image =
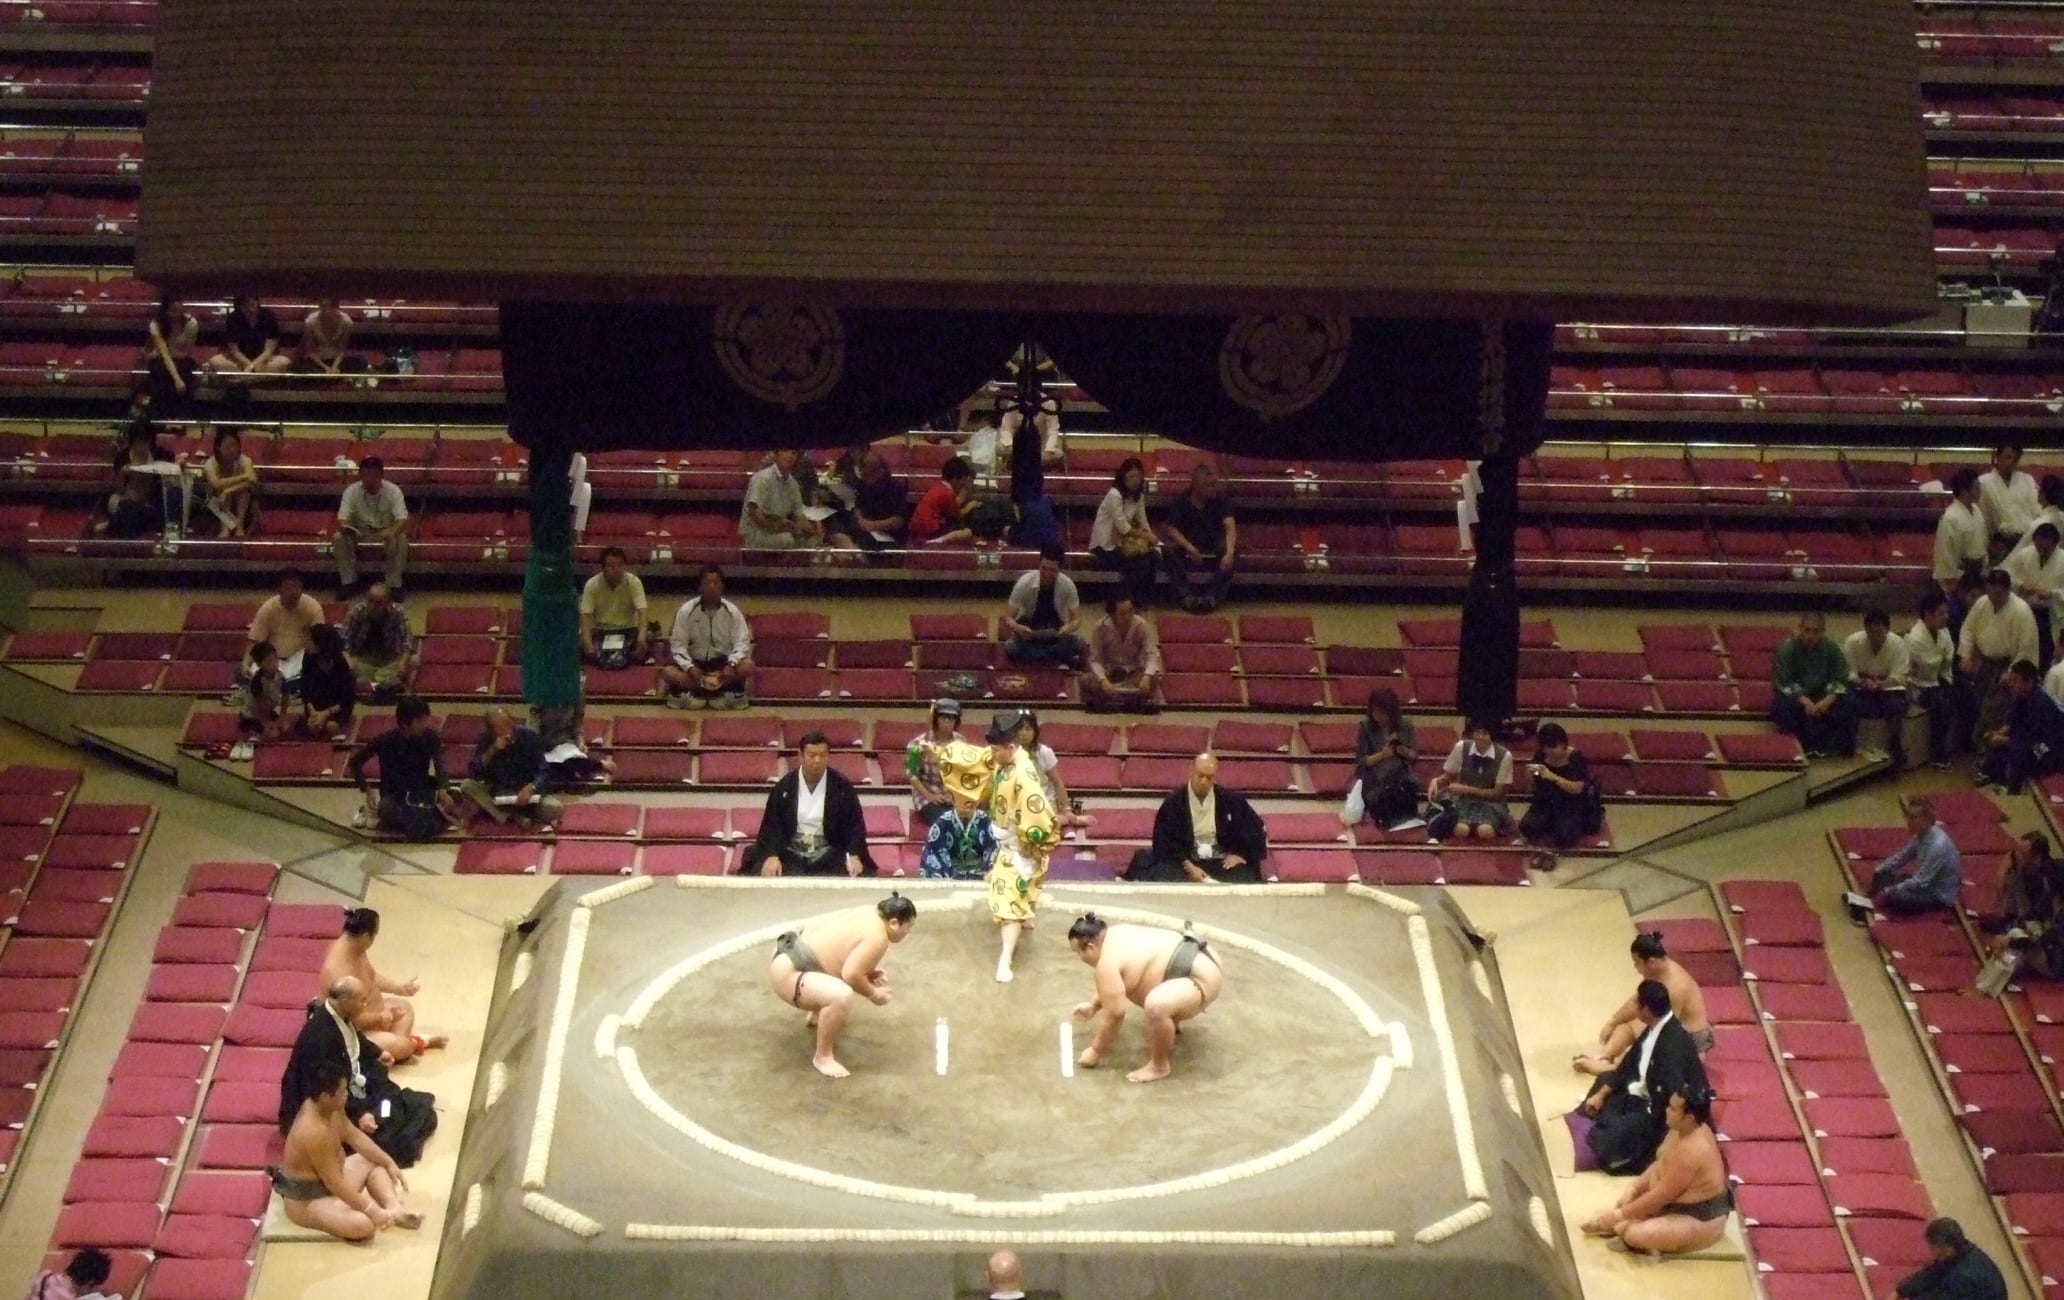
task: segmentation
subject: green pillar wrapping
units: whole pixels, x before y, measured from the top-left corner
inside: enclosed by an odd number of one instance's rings
[[[530,462],[530,547],[523,594],[523,694],[533,708],[566,707],[579,703],[582,689],[578,625],[578,600],[573,573],[571,487],[569,479],[572,452],[561,444],[534,446]]]

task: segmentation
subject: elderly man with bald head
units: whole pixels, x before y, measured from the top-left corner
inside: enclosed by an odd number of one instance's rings
[[[1156,814],[1151,847],[1135,854],[1122,876],[1136,882],[1169,883],[1261,883],[1261,865],[1268,855],[1267,832],[1246,796],[1218,785],[1218,758],[1207,752],[1195,758],[1187,781],[1167,797]]]
[[[304,1103],[329,1090],[330,1083],[323,1077],[341,1069],[347,1084],[343,1102],[345,1117],[404,1167],[415,1163],[424,1142],[436,1129],[435,1099],[429,1094],[395,1086],[388,1072],[393,1058],[356,1029],[356,1022],[372,1008],[372,990],[355,976],[344,976],[325,985],[319,998],[308,1004],[308,1015],[290,1052],[282,1077],[278,1127],[283,1135],[291,1129]]]
[[[529,726],[518,724],[506,708],[497,707],[488,713],[460,793],[499,824],[521,817],[549,831],[563,812],[563,801],[547,794],[547,750],[539,733]]]
[[[1048,1290],[1026,1290],[1024,1268],[1016,1253],[1007,1249],[1000,1249],[992,1254],[987,1261],[984,1287],[978,1290],[968,1290],[960,1293],[962,1300],[1059,1300],[1060,1292]]]

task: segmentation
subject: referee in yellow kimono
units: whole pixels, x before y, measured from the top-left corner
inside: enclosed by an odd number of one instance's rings
[[[991,914],[1000,929],[1001,948],[995,979],[1002,984],[1012,981],[1014,954],[1021,932],[1035,927],[1036,911],[1050,856],[1059,841],[1058,814],[1047,795],[1031,755],[1017,746],[1016,737],[1024,718],[1018,710],[996,714],[986,734],[995,769],[989,795],[990,820],[999,846],[986,880]]]

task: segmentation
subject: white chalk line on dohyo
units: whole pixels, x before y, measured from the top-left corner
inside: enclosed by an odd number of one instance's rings
[[[1489,1194],[1475,1140],[1464,1082],[1431,940],[1430,930],[1423,916],[1407,917],[1407,928],[1422,984],[1422,990],[1440,1057],[1466,1196],[1484,1205],[1484,1216],[1453,1228],[1455,1232],[1489,1217]]]
[[[569,919],[559,981],[543,1060],[542,1077],[522,1186],[533,1193],[544,1186],[557,1112],[566,1045],[570,1030],[581,965],[593,914],[592,908],[575,907]]]
[[[658,881],[653,876],[635,876],[617,883],[599,888],[581,896],[579,902],[581,906],[593,908],[624,898],[654,887]]]
[[[1415,1055],[1413,1043],[1408,1027],[1403,1022],[1391,1022],[1387,1027],[1391,1057],[1399,1069],[1411,1069],[1415,1063]]]
[[[476,1182],[468,1187],[464,1202],[461,1224],[461,1235],[462,1239],[477,1228],[482,1218],[484,1197],[481,1185]]]
[[[1488,1221],[1494,1214],[1488,1201],[1476,1200],[1454,1213],[1419,1230],[1414,1237],[1415,1242],[1424,1245],[1431,1245],[1448,1239],[1469,1228]]]
[[[625,1238],[633,1240],[687,1242],[743,1242],[759,1244],[952,1244],[982,1246],[1140,1245],[1298,1246],[1319,1248],[1388,1247],[1396,1244],[1396,1233],[1387,1230],[1293,1233],[1182,1231],[838,1229],[784,1228],[743,1228],[712,1226],[633,1223],[626,1225]]]
[[[1479,958],[1472,955],[1469,962],[1472,981],[1480,994],[1486,1001],[1495,1001],[1493,989],[1486,969]]]
[[[614,1013],[604,1017],[598,1027],[594,1045],[597,1056],[605,1060],[614,1059],[617,1035],[621,1022],[620,1017]]]
[[[1529,1197],[1528,1208],[1529,1220],[1534,1231],[1541,1241],[1550,1248],[1554,1248],[1555,1242],[1546,1204],[1543,1198],[1537,1195]]]
[[[1424,914],[1420,904],[1382,890],[1359,883],[1349,883],[1345,889],[1349,896],[1373,902],[1406,916],[1418,916]]]
[[[584,1238],[592,1238],[601,1234],[603,1227],[599,1222],[536,1191],[530,1191],[522,1198],[524,1208],[539,1217]]]
[[[510,985],[510,993],[518,992],[528,980],[534,964],[532,953],[526,950],[518,954],[512,966]]]
[[[921,893],[966,888],[967,881],[917,877],[807,877],[703,876],[682,874],[675,877],[676,888],[759,891],[784,889],[797,891],[824,890],[879,894],[885,890],[915,896]]]
[[[1525,1117],[1515,1080],[1511,1074],[1502,1072],[1499,1076],[1500,1087],[1507,1105],[1515,1115],[1521,1118]]]
[[[492,1108],[505,1092],[510,1076],[509,1070],[505,1063],[496,1061],[490,1067],[484,1101],[486,1108]]]

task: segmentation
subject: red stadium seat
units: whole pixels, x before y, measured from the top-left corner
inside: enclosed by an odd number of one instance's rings
[[[563,840],[553,847],[550,869],[554,875],[630,875],[636,869],[638,850],[637,844],[606,840]]]
[[[461,845],[453,870],[460,874],[534,874],[543,866],[547,845],[529,840],[492,842],[475,840]]]
[[[728,868],[730,850],[720,845],[702,844],[649,844],[643,849],[642,868],[644,874],[655,876],[688,874],[695,875],[724,875]]]

